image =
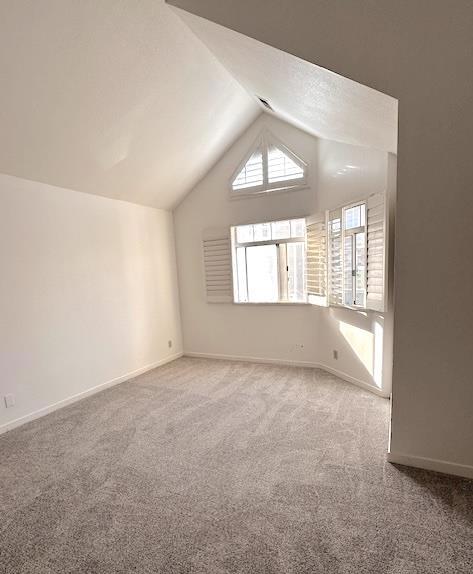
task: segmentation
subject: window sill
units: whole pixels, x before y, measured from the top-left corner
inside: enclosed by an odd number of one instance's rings
[[[288,186],[286,187],[254,191],[245,191],[237,192],[239,191],[230,191],[229,195],[231,200],[248,199],[250,198],[267,197],[272,195],[286,193],[294,191],[301,191],[306,190],[311,188],[307,183],[303,183],[295,186]]]
[[[235,302],[235,300],[232,304],[240,306],[310,306],[309,302]]]
[[[381,315],[385,315],[385,311],[377,311],[361,307],[352,307],[332,304],[330,305],[322,305],[312,304],[308,302],[237,302],[233,301],[232,304],[238,306],[261,306],[298,307],[313,307],[329,309],[350,311],[359,313],[365,315],[369,313],[373,313]]]
[[[326,307],[331,309],[340,310],[344,310],[357,312],[365,315],[368,313],[373,313],[383,315],[387,312],[385,311],[377,311],[377,310],[359,306],[353,306],[343,305],[331,304]]]

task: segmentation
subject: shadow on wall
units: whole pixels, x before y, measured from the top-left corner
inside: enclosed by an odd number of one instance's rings
[[[384,319],[383,315],[364,311],[358,311],[333,308],[329,308],[329,315],[331,319],[337,326],[338,330],[346,344],[346,348],[351,354],[353,359],[356,360],[365,373],[366,377],[379,389],[383,389],[383,349]]]

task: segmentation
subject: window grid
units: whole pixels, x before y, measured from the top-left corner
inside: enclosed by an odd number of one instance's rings
[[[257,303],[306,302],[305,287],[305,219],[298,219],[238,226],[233,229],[234,247],[236,258],[236,286],[235,303]],[[260,286],[258,288],[256,278],[260,276]],[[259,265],[254,264],[258,259]]]
[[[343,254],[342,258],[343,270],[342,277],[343,283],[342,294],[343,292],[342,305],[350,307],[364,307],[366,303],[366,255],[367,251],[366,234],[366,202],[361,202],[357,204],[344,207],[342,211],[342,231],[343,237],[342,244]]]
[[[385,308],[385,251],[386,247],[385,198],[382,194],[374,194],[366,200],[344,206],[329,212],[317,214],[306,219],[285,220],[236,226],[231,229],[232,270],[233,274],[233,302],[307,302],[318,305],[328,305],[359,309],[371,309],[383,312]],[[264,267],[262,282],[266,281],[266,287],[262,288],[263,295],[254,296],[253,280]],[[209,278],[212,289],[215,282],[221,282],[222,269],[212,269]]]

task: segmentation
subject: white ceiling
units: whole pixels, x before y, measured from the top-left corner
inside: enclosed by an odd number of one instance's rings
[[[202,43],[162,0],[119,1],[113,0],[7,0],[0,2],[0,172],[81,191],[163,208],[173,207],[207,171],[225,150],[252,122],[261,110]]]
[[[280,117],[317,136],[392,151],[396,151],[397,101],[391,98],[228,29],[166,5],[163,0],[118,1],[114,0],[5,0],[0,2],[0,172],[85,192],[162,208],[174,207],[262,111],[253,94],[257,94],[269,100]]]
[[[258,95],[269,101],[278,116],[318,137],[393,152],[397,152],[397,100],[391,97],[234,31],[179,9],[173,8],[210,49],[252,97]]]

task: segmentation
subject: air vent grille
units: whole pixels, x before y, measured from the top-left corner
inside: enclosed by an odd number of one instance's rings
[[[256,96],[257,98],[264,107],[269,110],[273,112],[274,112],[274,110],[272,106],[270,105],[268,101],[263,98],[259,96]]]

